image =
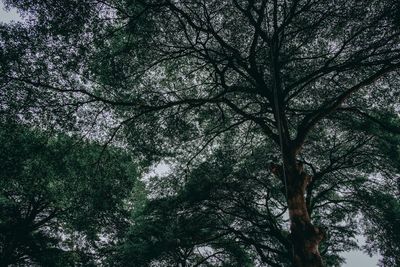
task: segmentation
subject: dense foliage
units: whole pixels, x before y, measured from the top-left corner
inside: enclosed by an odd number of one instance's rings
[[[145,176],[140,187],[118,182],[122,159],[98,166],[105,176],[96,176],[96,185],[80,181],[93,192],[80,195],[67,179],[60,184],[63,193],[76,196],[85,209],[85,226],[104,226],[96,219],[116,215],[100,212],[124,202],[125,192],[133,190],[125,216],[118,217],[130,224],[111,239],[114,246],[95,263],[116,266],[339,266],[343,261],[339,253],[358,247],[353,238],[358,234],[367,235],[366,251],[380,251],[383,257],[382,266],[398,264],[399,174],[399,131],[400,7],[398,1],[316,0],[129,0],[64,0],[5,0],[6,4],[19,10],[25,17],[25,22],[0,25],[0,112],[43,130],[55,129],[88,137],[108,146],[119,146],[137,162],[144,169],[165,161],[170,169],[167,176]],[[70,159],[60,165],[45,164],[55,157],[39,151],[39,164],[44,164],[54,173],[86,172],[82,164],[92,159],[78,153],[87,149],[97,156],[99,147],[91,145],[73,153]],[[79,214],[69,214],[67,225],[73,225]],[[71,146],[59,141],[52,148]],[[107,193],[112,201],[108,204],[102,204]],[[62,201],[63,205],[74,207],[75,203]],[[24,160],[22,153],[14,160]]]
[[[92,266],[104,257],[112,242],[128,225],[126,201],[130,196],[137,177],[135,166],[130,156],[116,149],[107,150],[101,159],[102,146],[60,134],[53,136],[12,123],[2,123],[0,130],[0,241],[0,258],[1,266],[21,264],[38,264],[42,266],[74,266],[79,265]]]

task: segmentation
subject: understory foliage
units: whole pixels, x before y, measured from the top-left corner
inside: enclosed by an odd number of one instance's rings
[[[156,266],[340,266],[345,262],[340,253],[355,249],[381,253],[381,266],[399,266],[400,245],[399,240],[400,106],[400,5],[398,0],[370,1],[343,0],[93,0],[3,0],[8,7],[17,9],[25,20],[0,26],[0,62],[1,168],[0,255],[16,261],[41,265]],[[169,168],[165,175],[151,173],[161,162]],[[356,235],[364,235],[367,240],[365,247],[358,248]],[[311,264],[301,253],[305,251],[315,261]],[[139,171],[149,171],[137,181]]]
[[[107,255],[107,251],[115,238],[128,226],[128,211],[125,201],[130,196],[137,177],[136,168],[130,156],[116,149],[107,150],[100,160],[101,146],[64,135],[66,134],[51,135],[13,123],[2,123],[0,129],[0,258],[0,266],[18,265],[61,266],[94,266]]]
[[[360,202],[365,220],[364,227],[367,238],[366,248],[368,252],[379,252],[383,257],[380,261],[381,266],[396,266],[400,264],[400,242],[398,241],[400,237],[400,230],[397,223],[400,222],[400,178],[398,175],[395,179],[391,179],[389,183],[378,183],[372,184],[360,194]],[[377,114],[381,120],[377,126],[359,124],[369,132],[378,138],[382,152],[388,155],[388,160],[394,172],[400,173],[400,122],[398,117],[387,114]]]

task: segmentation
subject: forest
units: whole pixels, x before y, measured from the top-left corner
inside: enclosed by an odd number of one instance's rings
[[[239,267],[339,267],[345,264],[344,252],[356,250],[379,255],[379,266],[400,266],[400,0],[44,0],[1,0],[6,9],[17,11],[22,19],[11,22],[0,22],[0,266],[26,266]],[[358,237],[365,239],[365,245],[356,241]]]

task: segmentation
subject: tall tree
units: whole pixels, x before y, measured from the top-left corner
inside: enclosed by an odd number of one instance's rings
[[[268,148],[258,146],[258,151],[253,151],[252,158],[242,154],[242,147],[232,144],[232,140],[228,139],[191,172],[185,177],[186,182],[182,185],[179,178],[186,174],[177,170],[165,177],[153,177],[148,188],[151,196],[155,196],[145,202],[142,209],[136,211],[133,217],[133,224],[128,234],[117,246],[117,255],[110,260],[120,266],[136,263],[132,266],[148,266],[154,264],[180,266],[248,266],[289,266],[292,253],[287,225],[289,219],[284,215],[287,210],[285,199],[285,190],[279,182],[266,172],[267,160],[259,155],[268,154]],[[340,253],[357,247],[351,239],[357,233],[355,217],[358,211],[357,205],[352,206],[347,199],[340,197],[339,193],[344,185],[335,187],[327,181],[320,181],[325,193],[320,194],[313,202],[311,208],[315,222],[322,224],[329,234],[321,243],[321,254],[327,266],[339,266],[343,262]]]
[[[123,140],[149,159],[167,158],[188,172],[205,160],[219,147],[224,136],[230,135],[244,157],[264,157],[269,163],[257,178],[280,183],[290,218],[290,233],[287,237],[292,264],[298,267],[323,265],[320,249],[320,242],[329,235],[329,226],[327,234],[315,222],[324,223],[334,216],[338,227],[346,218],[347,206],[356,195],[356,189],[377,173],[387,170],[385,179],[391,179],[396,172],[385,168],[387,155],[378,149],[379,142],[375,136],[352,126],[352,118],[369,121],[372,113],[377,111],[395,114],[399,100],[397,72],[400,66],[399,34],[399,1],[314,0],[232,0],[154,1],[150,0],[122,1],[53,1],[9,0],[5,2],[23,10],[31,20],[27,25],[3,26],[1,44],[3,48],[2,83],[5,87],[26,91],[63,92],[66,101],[78,105],[91,104],[95,107],[114,108],[109,114],[117,124],[109,135],[112,140],[124,129]],[[265,263],[265,253],[270,247],[266,245],[256,252]],[[251,153],[260,147],[269,148],[264,155]],[[176,186],[184,186],[186,176],[183,172]],[[19,47],[17,57],[9,56],[15,48]],[[336,208],[343,213],[335,216]]]
[[[128,226],[128,209],[125,201],[130,198],[137,176],[136,167],[131,157],[114,148],[104,152],[105,156],[98,162],[102,149],[100,145],[86,142],[61,134],[55,137],[49,136],[42,131],[35,130],[13,123],[2,123],[0,131],[0,242],[0,266],[38,264],[42,266],[74,266],[78,265],[93,266],[105,257],[107,247],[116,240],[120,232]]]

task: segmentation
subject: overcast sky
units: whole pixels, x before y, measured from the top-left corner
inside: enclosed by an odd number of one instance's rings
[[[4,6],[1,0],[0,1],[0,21],[3,22],[10,22],[14,20],[14,21],[18,21],[20,18],[18,14],[15,10],[6,11],[4,8]]]
[[[343,267],[375,267],[377,266],[378,256],[370,257],[366,254],[362,252],[358,251],[349,251],[351,252],[344,253],[343,256],[345,257],[347,262]],[[18,21],[20,18],[18,14],[15,10],[6,11],[2,2],[2,0],[0,0],[0,20],[1,22],[5,22],[7,23],[13,21]],[[360,244],[364,243],[363,242],[362,237],[360,237],[359,240]]]

